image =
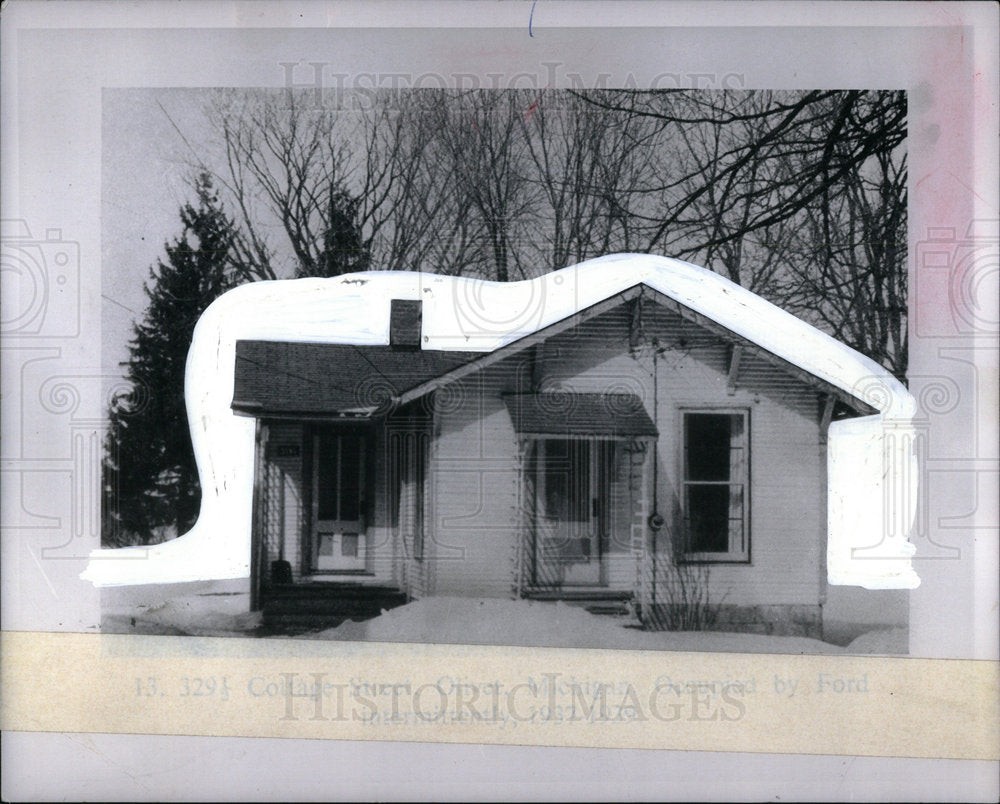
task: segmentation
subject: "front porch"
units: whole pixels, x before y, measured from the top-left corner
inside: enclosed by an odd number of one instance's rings
[[[253,570],[256,607],[289,613],[294,600],[301,600],[303,611],[315,613],[316,601],[342,591],[348,598],[415,591],[420,572],[427,450],[426,421],[418,417],[399,416],[368,422],[260,420],[258,427],[253,534]]]
[[[576,393],[563,397],[571,400],[573,416],[539,395],[514,395],[504,398],[518,437],[520,505],[517,566],[517,595],[525,599],[563,601],[595,613],[638,616],[649,596],[651,555],[654,545],[648,521],[652,508],[651,489],[657,430],[638,397],[628,394]]]
[[[272,584],[261,594],[262,624],[265,629],[280,633],[291,633],[336,627],[348,620],[363,621],[380,615],[384,611],[407,603],[407,595],[396,587],[370,583],[354,583],[347,581],[308,581],[294,584]]]

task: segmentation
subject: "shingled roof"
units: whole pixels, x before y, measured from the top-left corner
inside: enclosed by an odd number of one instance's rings
[[[236,342],[235,381],[232,409],[252,415],[369,417],[386,411],[396,399],[404,393],[459,366],[481,357],[483,353],[429,350],[399,350],[388,346],[272,341],[242,340]]]

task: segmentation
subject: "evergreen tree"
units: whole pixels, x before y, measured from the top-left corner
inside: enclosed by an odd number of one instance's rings
[[[240,267],[236,259],[238,234],[231,219],[225,214],[208,174],[201,174],[196,181],[197,207],[187,203],[179,210],[184,232],[174,242],[165,244],[166,257],[150,268],[149,281],[143,286],[149,301],[142,322],[134,325],[125,377],[133,390],[129,399],[112,401],[109,413],[110,427],[106,441],[103,466],[104,516],[104,544],[149,543],[185,532],[196,520],[201,497],[184,399],[185,364],[197,319],[213,300],[239,283]]]
[[[304,266],[300,266],[299,276],[316,275],[326,277],[331,277],[343,274],[368,270],[370,262],[370,252],[365,243],[358,219],[359,200],[345,190],[336,188],[331,185],[328,195],[326,218],[326,226],[323,232],[322,246],[315,270],[311,271]]]

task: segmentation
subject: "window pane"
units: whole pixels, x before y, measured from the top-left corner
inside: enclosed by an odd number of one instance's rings
[[[349,557],[356,558],[358,555],[359,537],[357,533],[344,533],[341,538],[341,555],[345,557]]]
[[[389,467],[390,479],[389,486],[392,490],[389,502],[392,527],[397,528],[402,527],[401,516],[402,497],[404,493],[406,458],[406,437],[405,433],[394,432],[389,434]]]
[[[321,432],[318,439],[317,472],[317,496],[318,516],[319,520],[331,520],[336,519],[337,513],[336,497],[337,493],[337,440],[335,434],[328,432]]]
[[[345,522],[358,521],[360,513],[360,497],[361,437],[356,435],[344,435],[341,439],[342,460],[341,467],[340,510],[340,520]]]
[[[744,510],[743,506],[744,490],[742,486],[729,486],[729,541],[732,551],[742,554],[746,552],[743,530],[744,526]]]
[[[425,433],[420,433],[415,436],[414,449],[415,454],[413,459],[415,479],[414,488],[415,502],[413,543],[415,558],[423,558],[424,536],[424,513],[425,473],[429,450],[429,436]]]
[[[730,481],[730,450],[733,433],[734,419],[738,419],[742,426],[742,417],[729,414],[686,414],[685,420],[686,428],[685,442],[686,446],[686,479],[702,481]]]
[[[546,440],[543,444],[544,450],[542,454],[542,470],[544,474],[544,517],[565,522],[568,517],[569,505],[569,463],[567,453],[567,441]]]
[[[571,493],[570,519],[575,522],[589,522],[590,516],[590,491],[591,487],[590,472],[590,443],[586,441],[570,441],[571,464],[570,485]]]
[[[318,520],[354,522],[359,519],[361,512],[362,481],[364,437],[357,434],[338,432],[329,429],[318,433],[316,462],[317,474],[316,480],[317,512]]]
[[[729,551],[730,508],[730,487],[725,485],[698,485],[694,484],[687,487],[687,499],[686,504],[689,551],[694,552],[719,552],[724,553]]]
[[[544,442],[544,517],[564,522],[584,522],[590,519],[590,443],[582,440],[565,440],[549,439]]]

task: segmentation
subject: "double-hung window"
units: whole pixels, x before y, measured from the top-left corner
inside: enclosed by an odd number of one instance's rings
[[[744,562],[750,559],[748,518],[749,472],[749,414],[744,410],[707,411],[684,411],[683,416],[683,560]]]

